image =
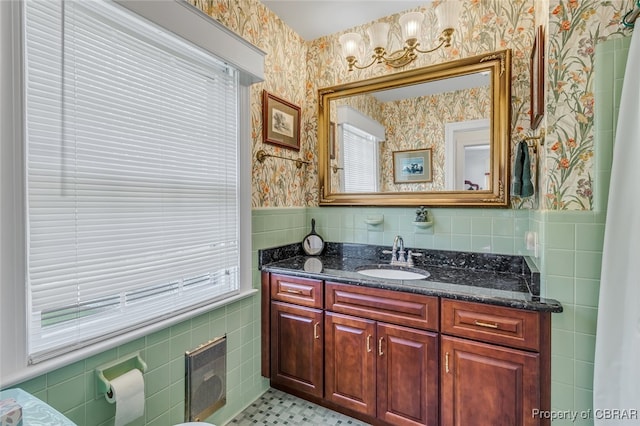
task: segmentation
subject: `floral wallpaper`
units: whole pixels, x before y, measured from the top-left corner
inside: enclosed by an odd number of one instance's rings
[[[252,125],[251,140],[246,142],[252,144],[252,207],[286,207],[311,205],[317,197],[317,189],[310,193],[308,181],[317,182],[316,130],[309,128],[309,118],[316,115],[315,104],[307,102],[307,91],[306,62],[307,46],[302,38],[286,25],[265,6],[257,0],[188,0],[194,5],[236,33],[266,52],[265,61],[265,81],[251,87],[251,121]],[[263,89],[300,107],[302,116],[300,150],[297,151],[262,143],[262,95]],[[300,158],[313,163],[298,169],[295,162],[274,158],[268,158],[262,163],[255,161],[255,154],[262,149],[268,153],[293,159]]]
[[[526,208],[588,210],[593,208],[593,112],[595,101],[592,87],[594,46],[599,40],[626,35],[619,25],[621,17],[632,5],[631,0],[549,0],[549,10],[545,13],[538,9],[547,3],[534,0],[464,0],[459,26],[450,48],[420,56],[415,62],[399,70],[377,65],[365,70],[348,72],[341,56],[337,34],[310,41],[303,40],[257,0],[189,0],[196,6],[266,52],[266,82],[252,87],[252,140],[246,142],[252,144],[254,155],[259,149],[290,158],[302,158],[312,163],[298,170],[292,161],[270,158],[261,164],[254,161],[252,207],[275,207],[314,206],[318,204],[317,141],[317,90],[323,87],[508,48],[513,50],[512,79],[512,141],[513,147],[522,137],[534,135],[529,128],[529,58],[536,26],[545,23],[547,38],[546,106],[544,119],[541,125],[546,131],[544,148],[539,151],[540,161],[531,165],[537,173],[536,196],[523,199],[512,198],[513,208]],[[302,107],[301,145],[299,152],[265,144],[262,140],[262,89]],[[427,16],[422,45],[430,45],[433,39],[428,29],[436,27],[435,8],[442,0],[437,0],[417,8]],[[401,43],[396,14],[382,19],[391,24],[390,43],[398,48]],[[364,27],[356,30],[364,33]]]
[[[594,148],[593,115],[596,100],[593,93],[594,57],[596,43],[611,36],[622,36],[625,32],[620,25],[622,17],[632,6],[632,2],[620,0],[609,1],[591,0],[551,0],[549,5],[548,46],[546,112],[547,134],[546,138],[544,170],[542,182],[544,192],[541,208],[552,210],[593,210]]]

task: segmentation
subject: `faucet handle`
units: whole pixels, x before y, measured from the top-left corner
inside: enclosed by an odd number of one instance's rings
[[[393,263],[397,262],[397,252],[395,248],[392,250],[383,250],[382,253],[385,254],[391,254],[391,264],[395,264]]]
[[[407,266],[412,267],[414,266],[414,262],[413,257],[420,257],[424,255],[421,253],[413,253],[410,249],[407,254]]]
[[[405,248],[401,248],[398,252],[397,257],[398,262],[405,263],[408,261],[408,257],[407,252],[403,249]]]

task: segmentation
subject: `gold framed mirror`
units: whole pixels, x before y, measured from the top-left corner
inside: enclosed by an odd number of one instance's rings
[[[319,89],[318,139],[319,155],[320,205],[437,206],[474,206],[507,207],[509,200],[509,188],[511,72],[511,50],[503,50],[486,54],[360,81]]]

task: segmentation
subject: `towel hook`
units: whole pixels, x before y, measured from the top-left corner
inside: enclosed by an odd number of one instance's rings
[[[537,154],[537,149],[538,145],[543,146],[545,146],[544,145],[545,132],[543,128],[538,136],[532,136],[524,137],[522,140],[527,142],[528,147],[533,149],[534,154]],[[535,141],[531,144],[530,141]]]

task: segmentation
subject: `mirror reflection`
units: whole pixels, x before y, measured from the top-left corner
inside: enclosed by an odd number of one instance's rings
[[[496,197],[506,204],[504,177],[509,135],[508,114],[508,84],[506,64],[510,66],[508,50],[487,59],[471,58],[431,67],[391,76],[320,90],[322,110],[318,121],[327,133],[326,138],[320,138],[320,146],[326,144],[324,187],[324,200],[328,203],[350,199],[349,204],[357,204],[360,197],[366,195],[366,203],[376,199],[387,204],[415,204],[422,204],[416,197],[438,193],[476,192],[483,193],[481,203]],[[398,203],[394,200],[409,194],[409,198]],[[455,203],[446,200],[438,204]]]
[[[448,190],[485,190],[490,188],[490,163],[491,159],[490,128],[490,122],[488,118],[481,118],[449,123],[445,124],[445,136],[444,140],[445,152],[445,164],[444,168],[445,180],[444,188]]]
[[[485,71],[406,87],[389,89],[337,99],[331,102],[333,139],[331,164],[332,170],[332,190],[350,193],[479,189],[487,189],[490,164],[490,144],[489,119],[491,112],[490,72]],[[422,155],[422,150],[429,150],[431,155]]]

